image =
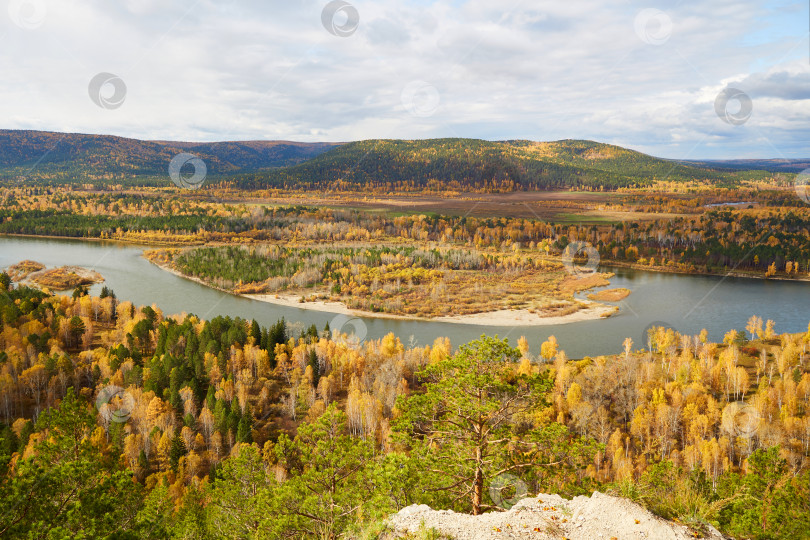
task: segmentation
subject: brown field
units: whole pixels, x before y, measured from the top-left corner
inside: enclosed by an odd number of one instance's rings
[[[669,219],[686,215],[682,213],[661,211],[660,198],[679,204],[692,199],[697,195],[667,191],[663,186],[655,189],[617,192],[561,191],[521,191],[509,193],[466,193],[462,192],[380,193],[345,191],[306,192],[277,190],[256,192],[231,189],[183,193],[183,198],[200,202],[270,206],[300,205],[391,214],[418,214],[494,218],[498,217],[532,219],[562,223],[592,223],[643,222],[662,218]],[[177,195],[170,190],[150,188],[122,189],[122,193],[133,195],[149,194],[168,197]],[[89,194],[104,194],[99,191],[87,190]]]
[[[683,214],[673,213],[636,212],[633,206],[625,206],[624,195],[616,193],[558,191],[543,192],[519,192],[504,194],[477,194],[420,195],[402,194],[370,195],[366,193],[314,193],[287,194],[264,198],[243,198],[237,195],[222,202],[272,206],[298,204],[339,209],[352,209],[370,212],[413,214],[430,214],[454,216],[495,217],[510,217],[548,221],[597,223],[631,221],[646,221],[661,218],[673,218]]]

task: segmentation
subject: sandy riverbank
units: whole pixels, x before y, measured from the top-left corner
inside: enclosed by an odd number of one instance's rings
[[[594,302],[581,302],[589,307],[567,315],[555,316],[543,316],[525,309],[517,310],[503,310],[469,315],[444,317],[432,319],[432,321],[441,322],[487,326],[543,326],[565,324],[599,319],[608,317],[616,312],[617,308],[613,306],[608,306]]]
[[[526,309],[514,310],[507,309],[475,314],[427,318],[354,310],[338,302],[314,301],[300,302],[300,296],[272,294],[251,294],[241,296],[255,300],[284,306],[323,312],[327,312],[358,317],[368,317],[403,320],[412,320],[485,326],[542,326],[563,324],[603,318],[608,316],[616,311],[614,307],[596,303],[583,301],[588,307],[577,312],[562,316],[542,316],[537,313],[533,313]]]

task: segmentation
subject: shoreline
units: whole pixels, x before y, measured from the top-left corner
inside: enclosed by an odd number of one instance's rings
[[[727,277],[753,279],[763,281],[779,281],[802,282],[810,281],[810,276],[792,277],[778,275],[767,277],[762,273],[756,273],[731,270],[726,273],[699,271],[692,272],[669,268],[665,268],[657,266],[652,267],[635,263],[629,263],[624,261],[602,260],[599,266],[609,268],[623,268],[637,271],[648,272],[653,272],[663,274],[695,276],[717,277],[728,278]]]
[[[354,310],[339,302],[316,301],[308,302],[300,302],[300,296],[275,294],[238,294],[212,286],[195,277],[185,275],[174,269],[144,257],[148,261],[161,269],[181,278],[187,279],[206,287],[239,297],[286,307],[358,317],[410,321],[458,324],[489,327],[518,326],[523,327],[559,325],[607,318],[618,311],[618,307],[587,300],[575,299],[588,307],[567,315],[542,317],[535,313],[530,313],[527,309],[515,310],[505,309],[496,311],[466,315],[454,315],[432,318],[419,317]]]
[[[441,323],[499,327],[506,326],[547,326],[607,318],[617,311],[616,307],[589,301],[579,301],[589,307],[567,315],[543,317],[526,309],[514,310],[508,309],[465,315],[448,315],[440,317],[430,318],[373,312],[352,309],[339,302],[317,301],[300,302],[300,296],[271,294],[247,294],[238,296],[272,304],[321,312],[325,312],[357,317]]]
[[[107,242],[148,249],[178,247],[195,247],[205,245],[203,244],[168,243],[152,243],[150,244],[138,241],[116,238],[74,237],[66,236],[8,233],[0,233],[0,238],[6,237],[11,238],[26,238],[67,241],[88,242]]]

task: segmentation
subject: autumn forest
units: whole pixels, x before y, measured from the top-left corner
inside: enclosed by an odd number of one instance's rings
[[[597,491],[633,500],[658,516],[686,525],[697,537],[713,526],[732,538],[806,538],[810,523],[810,328],[789,332],[758,312],[746,313],[746,328],[722,328],[723,340],[653,324],[644,336],[614,336],[622,352],[571,358],[553,335],[536,348],[528,343],[537,323],[595,321],[621,314],[628,289],[607,289],[616,269],[801,282],[810,279],[810,213],[785,172],[713,170],[669,162],[588,141],[489,143],[462,141],[355,143],[333,147],[263,147],[278,170],[220,156],[204,189],[180,190],[149,172],[169,143],[142,145],[142,176],[127,176],[110,153],[87,172],[55,160],[24,181],[10,168],[0,190],[0,234],[111,241],[147,246],[142,256],[159,268],[224,293],[306,307],[330,306],[348,313],[425,321],[519,315],[523,325],[504,338],[481,326],[480,338],[461,344],[445,336],[420,345],[392,332],[368,340],[343,328],[217,315],[163,312],[159,304],[135,305],[88,268],[52,267],[21,259],[0,271],[0,538],[364,538],[390,538],[386,517],[414,503],[472,514],[503,511],[519,496],[553,492],[568,498]],[[365,151],[373,158],[347,176],[344,168]],[[75,142],[88,157],[100,152],[93,138]],[[32,152],[46,141],[28,134],[20,151]]]

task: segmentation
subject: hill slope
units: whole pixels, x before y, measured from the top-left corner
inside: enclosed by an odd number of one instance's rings
[[[435,139],[414,141],[394,140],[372,140],[349,143],[334,148],[308,161],[292,167],[234,176],[237,186],[248,189],[277,188],[339,188],[372,186],[406,190],[430,187],[440,189],[482,189],[496,191],[582,187],[613,189],[624,186],[648,185],[658,180],[683,181],[709,181],[717,183],[735,183],[745,174],[684,165],[615,146],[590,141],[570,140],[552,142],[510,141],[494,142],[471,139]]]
[[[113,136],[32,131],[0,130],[0,178],[21,178],[60,181],[117,180],[135,177],[166,177],[171,158],[182,152],[194,153],[205,161],[210,175],[225,175],[241,171],[294,165],[311,158],[335,146],[329,143],[301,143],[282,141],[256,141],[209,143],[146,141]]]
[[[80,183],[146,185],[166,185],[168,164],[180,152],[194,153],[206,163],[209,181],[226,180],[244,189],[286,188],[295,189],[330,189],[380,187],[391,190],[438,189],[502,191],[580,187],[591,189],[613,189],[624,186],[645,186],[659,180],[678,181],[707,181],[722,184],[733,184],[752,173],[744,171],[718,170],[705,166],[693,166],[657,158],[616,146],[589,141],[569,140],[552,142],[508,141],[497,142],[471,139],[393,140],[372,140],[347,143],[299,143],[283,141],[254,141],[201,143],[140,140],[111,136],[25,131],[0,130],[0,180],[58,183],[76,182]]]

